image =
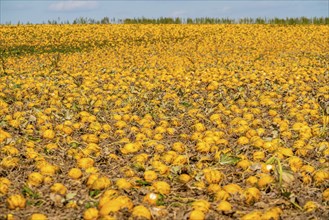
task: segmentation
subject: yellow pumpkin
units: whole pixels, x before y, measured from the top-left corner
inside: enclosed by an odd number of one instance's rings
[[[36,213],[32,214],[29,218],[29,220],[47,220],[48,219],[46,215],[39,213]]]
[[[99,215],[99,211],[95,208],[87,208],[89,209],[85,210],[83,216],[84,220],[97,220]]]
[[[17,208],[23,209],[23,207],[24,209],[26,204],[26,200],[22,195],[14,194],[16,195],[12,195],[7,198],[7,204],[9,209],[13,210]]]
[[[151,219],[152,215],[151,217],[151,213],[145,206],[139,205],[134,207],[132,212],[132,216],[137,217],[141,217],[147,219]]]

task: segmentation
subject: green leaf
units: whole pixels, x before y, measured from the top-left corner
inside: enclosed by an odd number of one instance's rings
[[[76,195],[76,193],[68,193],[66,196],[66,200],[70,200],[74,198]]]
[[[89,201],[85,203],[85,207],[86,209],[96,207],[98,206],[98,202],[95,202]]]
[[[180,104],[186,107],[189,107],[193,105],[187,102],[181,102]]]
[[[270,158],[264,163],[268,164],[272,164],[276,161],[276,157],[272,157]]]
[[[91,197],[95,197],[100,194],[101,191],[99,190],[93,190],[89,192],[89,196]],[[73,198],[75,196],[74,194]]]
[[[34,141],[39,141],[42,140],[38,137],[28,136],[28,139]]]
[[[175,174],[179,173],[180,169],[181,171],[181,166],[172,166],[171,168],[171,172]]]
[[[33,190],[26,186],[24,186],[22,190],[22,194],[26,196],[28,196],[34,199],[38,199],[39,197],[39,195],[37,193],[33,192]]]
[[[164,202],[165,196],[161,194],[160,195],[159,193],[158,198],[156,202],[157,207],[158,206],[165,205],[165,200]]]
[[[145,171],[145,167],[139,163],[135,163],[132,165],[134,169],[138,172]]]
[[[81,144],[79,142],[73,141],[70,143],[70,145],[72,148],[76,148]]]
[[[219,162],[222,165],[227,165],[225,164],[235,165],[238,161],[242,160],[238,157],[229,155],[230,154],[221,154]]]
[[[283,196],[286,198],[290,198],[291,192],[287,191],[283,191],[282,193],[282,197]]]
[[[136,180],[136,183],[141,186],[151,186],[151,183],[143,180]]]
[[[17,88],[21,88],[21,84],[14,84],[14,86],[12,87]]]

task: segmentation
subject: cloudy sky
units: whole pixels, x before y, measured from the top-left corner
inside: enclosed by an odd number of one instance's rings
[[[324,17],[329,16],[329,0],[278,0],[274,1],[262,0],[247,1],[249,0],[233,0],[229,1],[219,0],[204,1],[174,0],[148,0],[144,1],[130,0],[91,0],[87,1],[71,0],[57,1],[53,0],[33,1],[26,0],[22,1],[10,0],[0,0],[0,23],[5,23],[9,22],[13,23],[22,22],[42,23],[43,21],[47,22],[49,20],[72,21],[76,18],[81,17],[93,18],[98,20],[106,16],[110,18],[119,18],[148,17],[152,18],[163,17],[180,17],[184,18],[189,17],[193,18],[198,17],[218,17],[222,18],[265,17],[269,18],[278,17],[284,18],[287,17],[298,17],[302,16],[311,17]]]

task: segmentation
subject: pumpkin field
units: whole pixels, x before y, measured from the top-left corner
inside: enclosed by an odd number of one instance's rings
[[[195,220],[210,219],[273,220],[288,219],[329,219],[329,25],[214,24],[148,25],[136,24],[80,25],[1,25],[0,31],[0,220],[82,219],[87,220],[138,219],[186,219]]]

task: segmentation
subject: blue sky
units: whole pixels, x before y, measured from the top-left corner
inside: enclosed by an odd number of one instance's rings
[[[84,17],[100,19],[106,16],[110,18],[119,18],[148,17],[152,18],[163,17],[189,17],[193,18],[198,17],[226,17],[230,18],[257,17],[265,17],[269,18],[278,17],[282,18],[289,17],[298,17],[302,16],[311,17],[324,17],[329,16],[329,0],[306,0],[302,1],[292,0],[281,0],[271,1],[259,0],[249,1],[245,0],[239,1],[234,0],[228,1],[217,0],[207,1],[195,1],[184,0],[178,1],[170,0],[154,1],[150,0],[144,1],[130,0],[132,1],[122,0],[91,0],[87,1],[71,0],[54,1],[56,0],[32,1],[0,0],[0,23],[5,23],[9,22],[13,23],[22,22],[42,23],[43,21],[54,20],[66,21],[67,20],[72,21],[78,17]]]

